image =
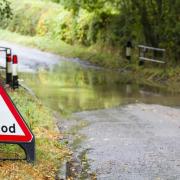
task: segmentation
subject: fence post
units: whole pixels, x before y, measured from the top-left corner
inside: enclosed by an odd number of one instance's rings
[[[141,49],[141,47],[139,47],[139,57],[145,57],[145,48]],[[139,66],[140,66],[144,65],[144,60],[143,62],[140,58],[139,62]]]
[[[12,70],[13,68],[12,73],[12,77],[13,75],[12,80],[13,80],[12,84],[12,88],[15,89],[19,88],[18,75],[18,59],[17,55],[13,55],[13,66]]]
[[[130,62],[131,61],[131,57],[132,45],[131,41],[128,41],[126,45],[126,59],[130,60],[128,61]]]
[[[8,49],[6,51],[6,84],[7,84],[11,85],[12,81],[12,62],[11,51],[12,50]]]

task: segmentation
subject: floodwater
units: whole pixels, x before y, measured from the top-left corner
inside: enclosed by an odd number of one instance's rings
[[[132,77],[128,78],[128,74],[124,73],[116,72],[112,70],[107,70],[92,65],[77,58],[67,58],[35,49],[26,47],[5,41],[0,41],[1,45],[2,46],[11,48],[13,54],[17,54],[19,58],[19,72],[25,72],[20,75],[20,79],[24,79],[24,83],[30,86],[41,100],[54,110],[69,114],[73,112],[78,112],[86,110],[91,110],[104,109],[126,104],[141,102],[152,104],[159,104],[173,106],[180,106],[180,95],[174,92],[174,90],[169,87],[165,87],[153,86],[148,83],[142,84],[132,81]],[[0,66],[5,66],[5,58],[4,54],[0,54]]]
[[[169,88],[157,86],[153,86],[148,84],[141,84],[136,82],[130,81],[128,75],[125,73],[121,73],[109,70],[101,69],[90,67],[83,67],[80,63],[72,62],[62,62],[54,68],[50,70],[40,69],[35,73],[24,73],[20,77],[32,88],[35,93],[43,102],[54,110],[66,114],[70,114],[74,112],[78,112],[90,110],[105,109],[115,107],[122,105],[135,103],[158,104],[170,106],[180,106],[180,95],[173,91],[167,90]]]

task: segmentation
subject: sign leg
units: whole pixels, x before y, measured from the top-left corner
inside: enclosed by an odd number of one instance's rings
[[[32,163],[34,163],[35,159],[35,139],[33,138],[32,142],[28,143],[21,143],[19,144],[23,149],[25,151],[26,157],[27,162]]]

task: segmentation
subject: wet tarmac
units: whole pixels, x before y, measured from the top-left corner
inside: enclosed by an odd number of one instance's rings
[[[63,62],[72,62],[79,63],[84,67],[93,68],[99,69],[100,67],[95,66],[85,61],[83,61],[78,58],[67,58],[55,54],[42,51],[35,48],[26,47],[22,45],[20,45],[13,43],[4,41],[0,41],[0,46],[3,47],[11,48],[12,50],[12,54],[18,55],[19,61],[19,63],[18,68],[20,72],[35,72],[39,69],[43,69],[50,70],[57,64]],[[1,53],[0,56],[0,66],[6,67],[5,66],[5,54]]]
[[[176,180],[180,179],[180,110],[164,106],[156,105],[135,104],[122,107],[96,111],[75,113],[72,119],[76,119],[78,123],[81,121],[90,123],[79,131],[79,134],[86,136],[85,141],[83,141],[78,149],[79,153],[87,149],[87,154],[86,154],[90,168],[91,173],[96,173],[97,179],[104,180],[161,180]]]

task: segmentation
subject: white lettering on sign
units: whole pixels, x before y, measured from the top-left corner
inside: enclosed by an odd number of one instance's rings
[[[4,101],[2,97],[0,95],[0,135],[10,135],[23,136],[25,135],[21,128],[17,122],[15,118],[11,112],[8,108]]]

